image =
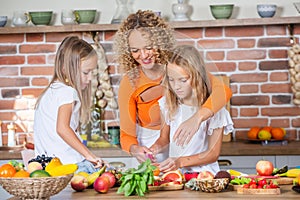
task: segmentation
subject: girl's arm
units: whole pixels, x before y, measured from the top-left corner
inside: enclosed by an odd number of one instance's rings
[[[168,146],[170,142],[170,126],[166,124],[164,119],[165,119],[162,113],[161,114],[161,127],[160,136],[153,145],[149,148],[151,152],[152,154],[153,152],[154,158],[159,153],[164,151]]]
[[[103,163],[103,161],[99,158],[98,158],[82,143],[70,126],[70,121],[73,107],[73,103],[69,103],[71,104],[65,104],[59,107],[57,121],[57,125],[56,130],[60,137],[69,145],[78,152],[85,157],[85,159],[90,161],[97,166],[94,167],[96,168],[101,167]]]
[[[171,171],[172,170],[176,170],[179,168],[193,166],[197,166],[206,165],[214,162],[218,160],[221,151],[223,132],[223,128],[218,128],[220,129],[214,129],[212,135],[208,136],[208,150],[195,155],[179,157],[175,158],[169,158],[161,163],[159,165],[160,170],[163,172]]]
[[[199,128],[201,123],[211,117],[215,113],[225,106],[228,102],[230,99],[232,95],[230,88],[225,85],[218,77],[214,76],[208,72],[208,75],[210,78],[211,83],[212,87],[212,91],[209,97],[199,110],[197,113],[196,113],[190,118],[181,124],[174,134],[173,140],[176,141],[177,145],[181,145],[182,146],[189,143],[191,139]]]

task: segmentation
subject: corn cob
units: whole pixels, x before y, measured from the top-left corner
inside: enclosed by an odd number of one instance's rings
[[[292,168],[294,169],[289,169],[287,172],[280,174],[277,175],[279,176],[294,177],[298,177],[296,176],[300,175],[300,169],[296,168]]]

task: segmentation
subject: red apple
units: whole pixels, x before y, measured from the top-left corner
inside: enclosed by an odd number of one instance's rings
[[[214,174],[212,172],[208,171],[203,171],[199,173],[197,177],[197,179],[202,179],[200,180],[207,179],[209,180],[214,179]]]
[[[261,160],[259,161],[258,161],[256,165],[256,169],[257,173],[261,176],[268,176],[272,175],[272,173],[274,169],[273,163],[269,161],[265,160]]]
[[[98,177],[93,184],[94,190],[100,193],[107,193],[110,187],[110,185],[109,178],[107,177]]]
[[[116,178],[115,175],[110,172],[105,172],[99,177],[108,177],[109,179],[110,184],[110,188],[114,186],[116,182]]]
[[[87,178],[81,175],[77,175],[77,174],[73,176],[70,182],[71,183],[71,187],[76,191],[82,191],[88,187],[88,182]]]

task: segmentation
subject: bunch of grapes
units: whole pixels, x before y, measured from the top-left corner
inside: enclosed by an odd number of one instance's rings
[[[36,158],[32,158],[32,159],[28,161],[28,165],[30,162],[37,162],[41,164],[44,170],[45,168],[50,161],[51,161],[53,157],[47,156],[44,154],[40,155],[42,156],[38,155]]]

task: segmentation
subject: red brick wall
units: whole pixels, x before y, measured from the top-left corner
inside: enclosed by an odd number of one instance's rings
[[[292,103],[293,97],[290,86],[287,51],[291,46],[288,28],[282,24],[273,26],[251,26],[215,28],[176,29],[176,37],[180,43],[191,44],[204,49],[203,54],[208,63],[208,67],[212,73],[227,75],[230,79],[230,86],[233,92],[233,96],[231,100],[231,114],[234,121],[236,130],[234,135],[235,139],[244,138],[247,131],[251,126],[278,126],[286,128],[288,138],[299,140],[300,114],[300,108]],[[35,34],[14,34],[0,35],[0,119],[2,123],[3,140],[6,140],[6,125],[12,121],[17,124],[17,132],[23,139],[26,134],[32,134],[34,106],[36,98],[51,79],[55,52],[60,42],[68,33],[39,33]],[[116,95],[121,73],[113,59],[112,44],[114,32],[99,32],[102,44],[106,52],[111,79]],[[106,124],[118,122],[118,111],[107,108],[105,114]],[[295,26],[294,33],[298,41],[300,34],[300,26]],[[91,42],[91,37],[84,33],[75,33]]]

